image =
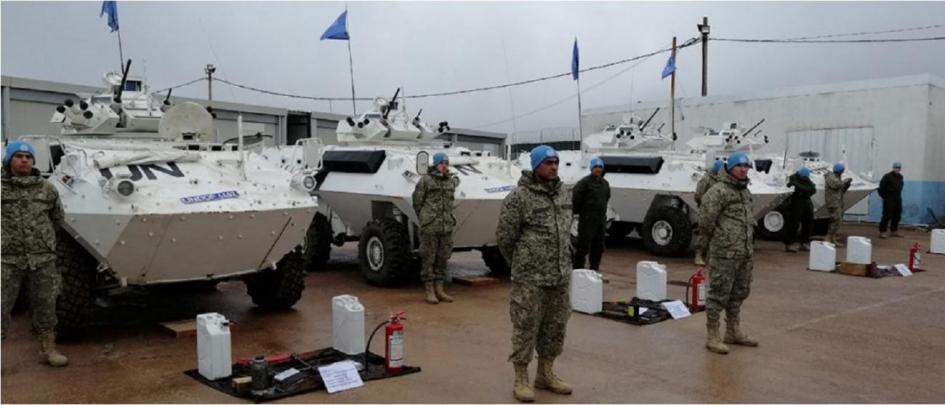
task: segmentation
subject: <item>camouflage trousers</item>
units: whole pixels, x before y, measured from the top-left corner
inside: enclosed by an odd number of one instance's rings
[[[513,351],[508,360],[518,364],[531,362],[534,350],[540,358],[554,358],[560,355],[563,350],[567,324],[571,313],[570,298],[570,284],[551,287],[542,287],[529,284],[513,282],[510,294],[510,313],[513,326],[512,345]]]
[[[420,237],[420,253],[422,264],[421,277],[424,282],[433,281],[447,281],[447,263],[452,254],[453,244],[451,233],[443,233],[421,232]]]
[[[753,264],[751,259],[731,259],[715,257],[710,257],[707,269],[709,281],[709,288],[706,306],[707,322],[717,324],[720,319],[721,313],[724,309],[727,321],[738,321],[741,304],[750,294]]]
[[[4,337],[11,320],[11,313],[19,295],[21,288],[24,284],[28,287],[28,300],[33,326],[33,332],[39,335],[54,332],[57,324],[56,305],[61,286],[61,277],[55,265],[55,261],[50,261],[32,268],[28,266],[24,267],[8,263],[2,263],[2,333]]]
[[[842,208],[838,207],[828,207],[829,218],[829,222],[827,234],[827,238],[835,237],[838,231],[839,226],[842,219],[843,212]]]

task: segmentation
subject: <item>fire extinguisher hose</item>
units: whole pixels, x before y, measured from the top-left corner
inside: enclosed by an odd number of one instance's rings
[[[689,279],[686,286],[685,295],[685,304],[687,308],[691,308],[689,298],[690,300],[690,288],[692,285],[692,281],[696,274],[694,273]]]
[[[374,336],[379,329],[389,323],[390,323],[390,320],[386,320],[378,324],[374,329],[370,335],[367,341],[366,346],[364,353],[364,366],[366,370],[369,366],[368,359],[369,349]]]

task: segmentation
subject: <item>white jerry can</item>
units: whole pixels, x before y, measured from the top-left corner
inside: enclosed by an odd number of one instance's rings
[[[945,254],[945,229],[934,229],[931,233],[930,249],[930,253],[939,254]]]
[[[600,273],[589,269],[576,269],[572,271],[571,280],[571,305],[573,310],[590,314],[595,314],[602,311],[602,298],[603,283]]]
[[[356,296],[348,295],[340,295],[332,298],[333,336],[333,348],[347,354],[352,355],[364,353],[365,349],[364,326],[365,320],[364,307]]]
[[[846,261],[850,263],[865,264],[869,264],[873,261],[871,259],[872,247],[870,239],[858,236],[850,236],[847,240],[847,256]]]
[[[818,271],[834,271],[836,268],[836,249],[834,244],[828,242],[816,241],[812,241],[810,245],[810,252],[808,269]]]
[[[231,346],[231,338],[228,319],[217,313],[198,314],[196,319],[197,327],[197,343],[198,373],[209,380],[215,380],[221,378],[229,377],[232,373]]]
[[[636,297],[643,299],[655,301],[660,301],[666,299],[667,293],[667,279],[666,266],[654,261],[639,261],[636,269],[637,283],[637,288]]]

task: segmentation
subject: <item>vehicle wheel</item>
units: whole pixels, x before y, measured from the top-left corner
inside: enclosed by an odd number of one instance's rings
[[[332,238],[332,231],[330,223],[327,217],[320,213],[316,213],[312,222],[307,231],[305,241],[305,254],[309,271],[323,270],[330,257]]]
[[[72,337],[88,326],[91,316],[95,297],[93,292],[96,262],[92,256],[70,236],[61,232],[58,236],[58,244],[56,265],[62,277],[60,294],[57,300],[56,314],[57,318],[57,335],[64,337]]]
[[[482,248],[481,251],[483,260],[493,275],[500,276],[508,276],[512,272],[509,264],[502,255],[498,247],[493,246]]]
[[[642,230],[642,235],[645,246],[651,253],[662,256],[674,256],[679,257],[685,255],[690,245],[692,237],[692,227],[687,215],[681,210],[667,205],[658,209],[646,218]]]
[[[269,270],[245,276],[243,280],[247,287],[247,292],[258,307],[265,309],[286,309],[291,307],[300,299],[305,286],[305,279],[306,273],[305,260],[298,247],[281,259],[278,263],[275,270]]]
[[[788,232],[786,228],[786,211],[781,209],[776,209],[767,213],[756,225],[756,235],[763,240],[784,241]]]
[[[360,268],[363,276],[370,284],[387,287],[397,285],[407,281],[413,262],[409,247],[409,239],[405,226],[394,219],[386,218],[372,220],[364,227],[361,233],[358,247]]]

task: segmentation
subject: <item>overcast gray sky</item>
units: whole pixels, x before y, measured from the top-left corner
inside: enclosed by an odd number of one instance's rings
[[[573,37],[579,37],[582,68],[630,57],[668,46],[674,34],[682,42],[697,35],[696,26],[707,15],[715,38],[778,38],[867,31],[945,24],[945,2],[904,3],[852,2],[724,2],[349,2],[349,27],[358,97],[388,96],[399,86],[408,95],[488,86],[569,71]],[[217,76],[261,88],[306,95],[340,97],[350,96],[347,49],[344,41],[319,41],[319,36],[346,7],[340,2],[118,2],[124,57],[133,59],[133,73],[146,73],[153,91],[200,77],[207,62],[218,66]],[[945,41],[875,44],[762,44],[709,42],[709,93],[724,94],[782,87],[927,73],[945,77]],[[2,2],[2,74],[98,86],[104,70],[118,70],[119,60],[116,36],[99,16],[101,2]],[[408,101],[409,110],[423,108],[426,121],[449,120],[453,126],[507,132],[577,125],[575,83],[568,77],[508,89]],[[627,63],[581,75],[584,109],[667,99],[669,82],[659,76],[668,55],[657,55],[635,66]],[[216,83],[214,99],[327,112],[330,104],[258,94]],[[694,97],[700,95],[701,45],[682,50],[678,57],[678,97]],[[928,30],[871,36],[904,38],[945,35],[945,27]],[[206,97],[205,81],[174,91],[179,96]],[[350,113],[350,102],[332,102],[333,112]],[[359,112],[369,106],[359,102]]]

